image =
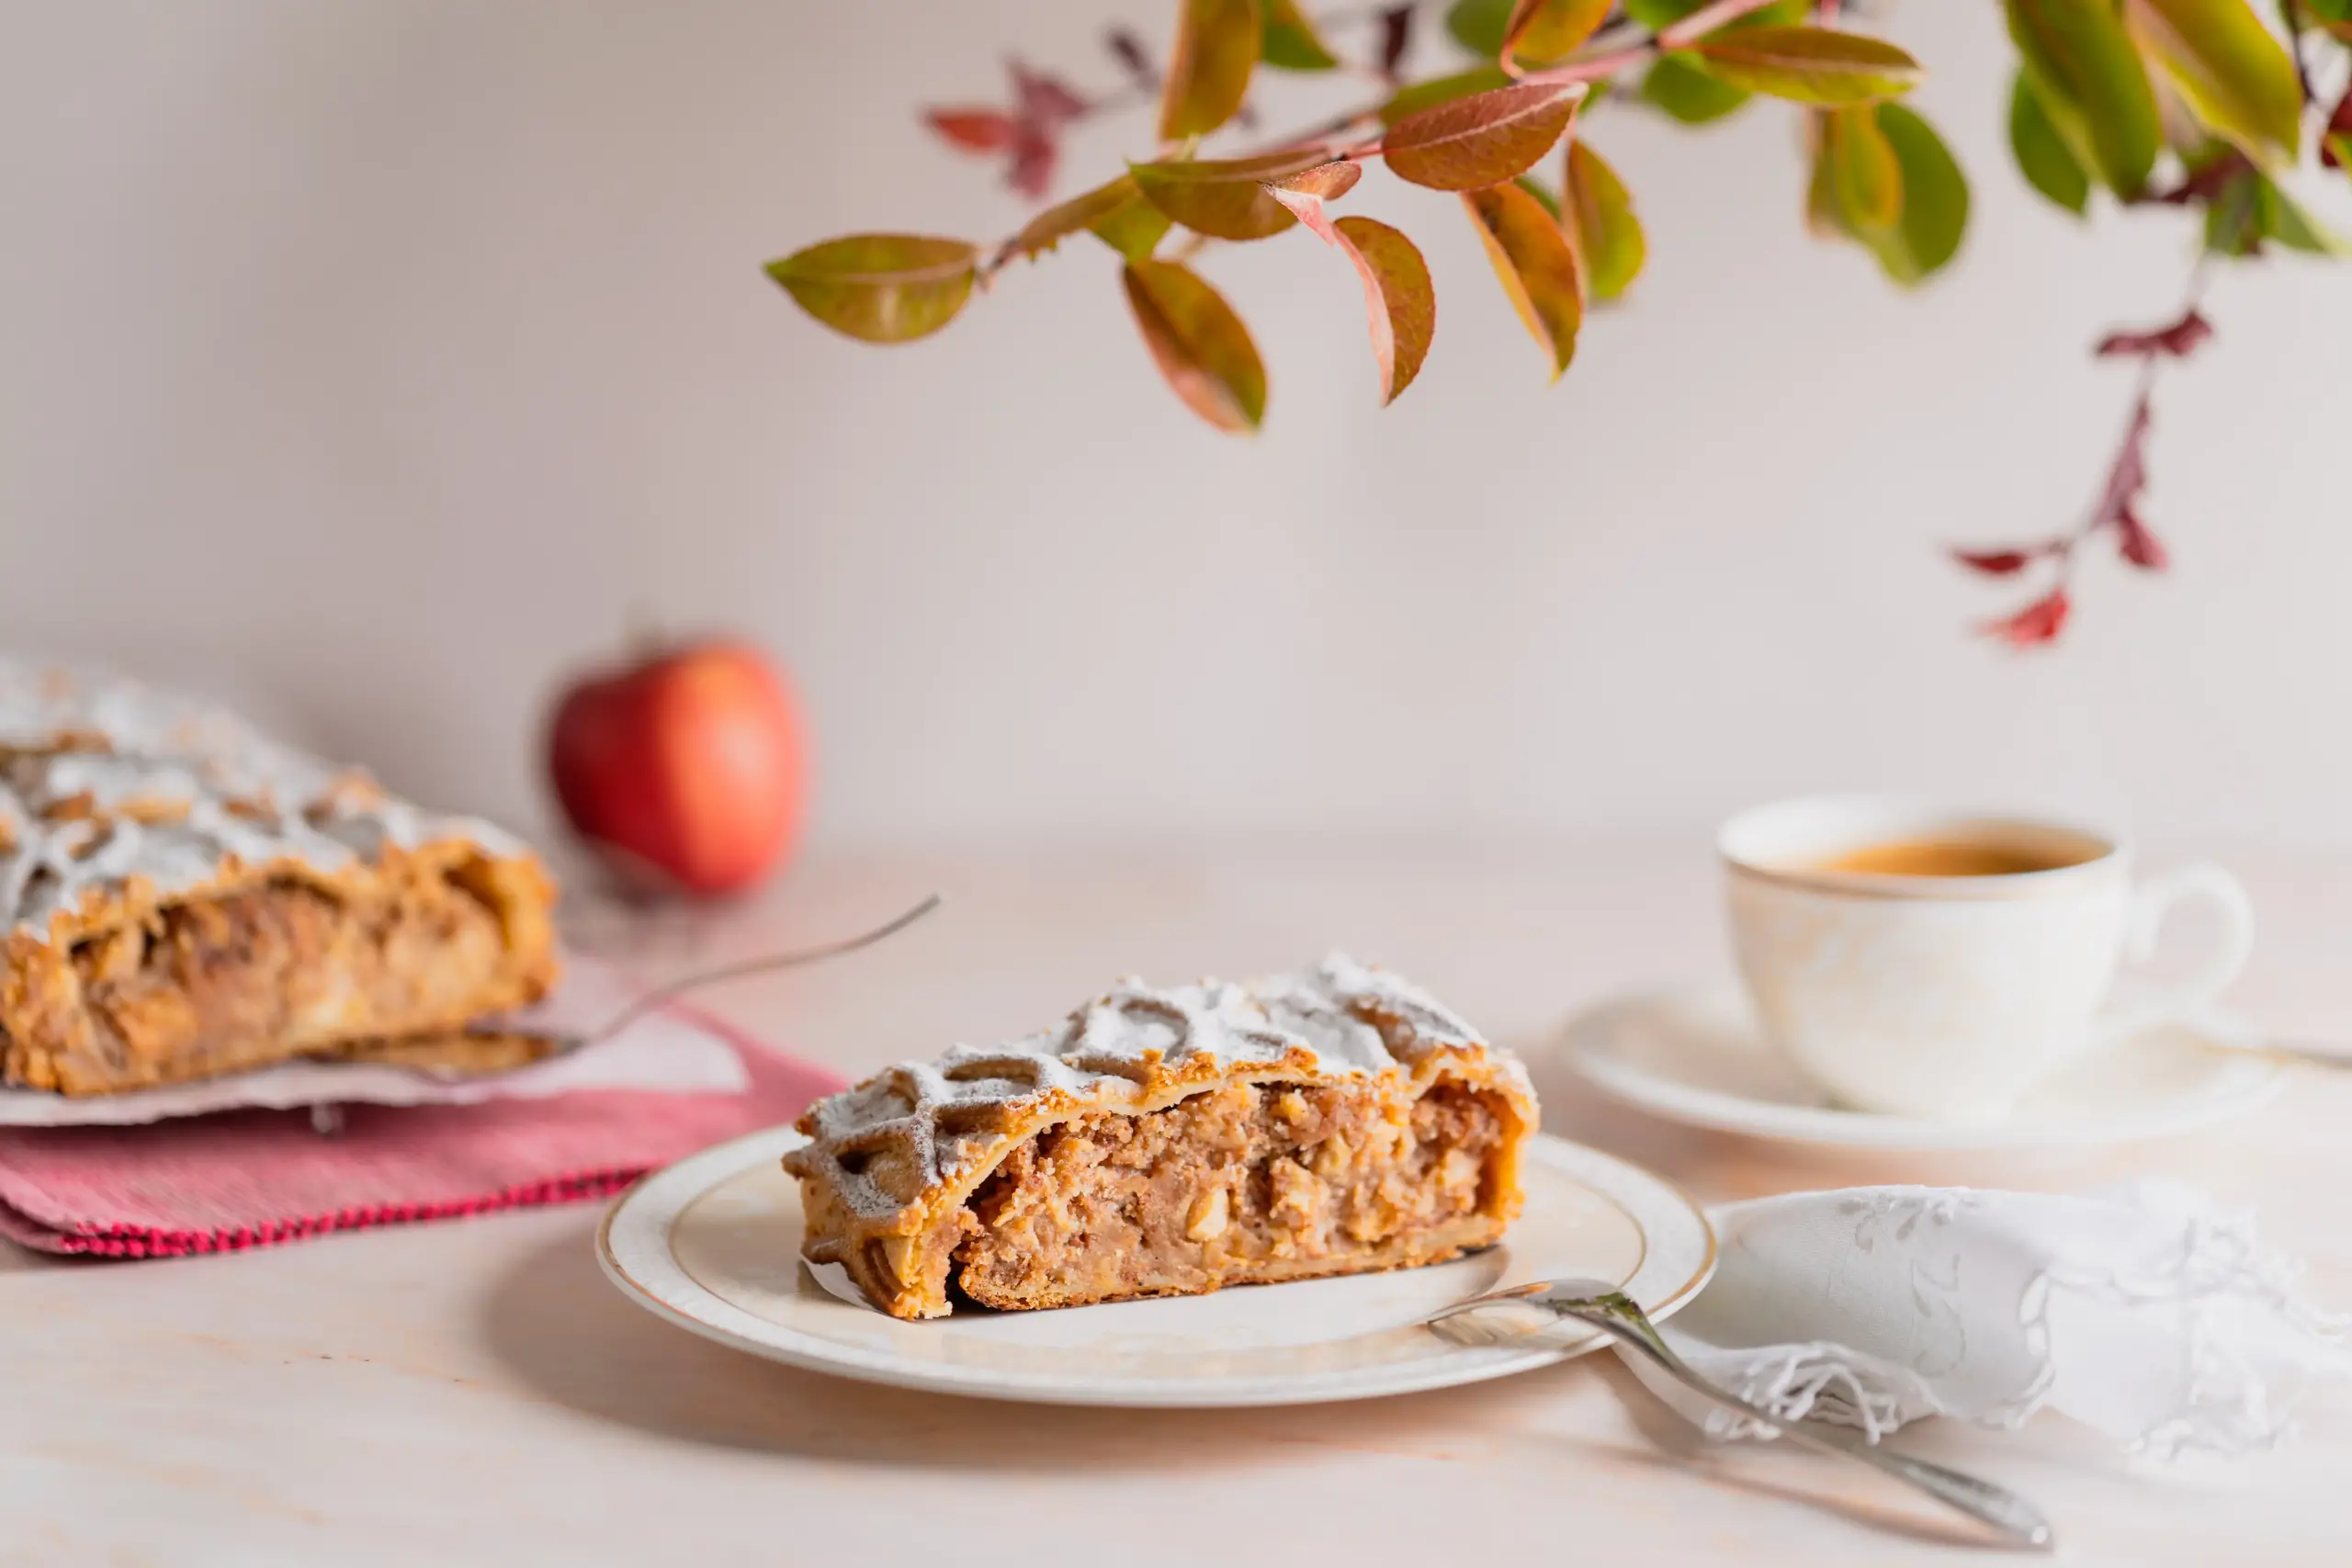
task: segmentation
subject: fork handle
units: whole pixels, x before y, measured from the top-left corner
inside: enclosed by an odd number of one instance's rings
[[[1803,1448],[1862,1461],[1929,1495],[1949,1506],[1988,1526],[2019,1545],[2048,1551],[2055,1546],[2051,1526],[2028,1501],[1997,1484],[1832,1432],[1810,1423],[1783,1420],[1702,1377],[1669,1348],[1655,1343],[1633,1325],[1598,1313],[1589,1315],[1571,1314],[1575,1320],[1600,1329],[1634,1349],[1681,1384],[1717,1405],[1753,1421]]]

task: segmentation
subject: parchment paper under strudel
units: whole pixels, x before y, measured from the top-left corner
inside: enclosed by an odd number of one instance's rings
[[[389,796],[366,777],[269,741],[227,713],[130,682],[0,661],[0,1082],[73,1094],[107,1093],[217,1075],[300,1055],[401,1051],[396,1042],[453,1036],[473,1020],[537,1000],[557,974],[550,879],[526,849],[486,823],[435,815]]]
[[[1423,1265],[1497,1242],[1521,1206],[1520,1147],[1538,1124],[1535,1100],[1522,1066],[1418,988],[1337,954],[1309,971],[1243,986],[1216,982],[1157,990],[1131,981],[1076,1011],[1063,1026],[993,1050],[960,1045],[933,1065],[897,1066],[809,1108],[797,1125],[812,1140],[784,1159],[803,1190],[808,1259],[840,1264],[873,1304],[903,1319],[946,1314],[951,1282],[974,1303],[999,1309],[1042,1308]]]

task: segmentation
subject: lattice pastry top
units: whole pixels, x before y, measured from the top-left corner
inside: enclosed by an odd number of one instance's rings
[[[432,813],[391,797],[365,776],[271,741],[221,709],[128,680],[0,660],[0,933],[46,943],[117,916],[125,903],[154,903],[268,868],[299,867],[325,880],[397,850],[461,840],[499,857],[525,854],[523,846],[484,822]]]
[[[1419,1089],[1443,1077],[1503,1097],[1524,1127],[1536,1123],[1535,1100],[1522,1066],[1421,990],[1395,976],[1335,953],[1309,970],[1241,985],[1211,980],[1159,989],[1130,980],[1077,1010],[1060,1026],[996,1048],[959,1045],[933,1064],[901,1064],[809,1107],[797,1125],[811,1141],[786,1156],[786,1169],[802,1179],[808,1227],[807,1253],[813,1260],[843,1262],[873,1300],[885,1303],[910,1288],[905,1270],[888,1262],[953,1219],[978,1184],[1020,1144],[1047,1126],[1094,1111],[1141,1115],[1233,1082],[1327,1083],[1385,1076]]]

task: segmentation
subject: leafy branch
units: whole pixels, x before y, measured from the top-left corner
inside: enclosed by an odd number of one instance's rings
[[[1254,432],[1267,407],[1266,369],[1241,316],[1191,264],[1204,244],[1259,242],[1302,228],[1345,259],[1363,292],[1380,398],[1390,401],[1414,382],[1435,329],[1435,290],[1419,249],[1400,230],[1368,217],[1329,215],[1375,163],[1402,182],[1453,193],[1554,378],[1570,367],[1587,310],[1620,299],[1640,276],[1648,250],[1629,187],[1585,134],[1596,107],[1639,104],[1692,126],[1724,119],[1761,96],[1798,106],[1806,135],[1805,221],[1818,237],[1858,245],[1898,285],[1924,283],[1958,254],[1969,214],[1968,179],[1932,125],[1900,101],[1923,71],[1898,45],[1851,26],[1831,0],[1452,0],[1442,28],[1469,62],[1432,75],[1405,73],[1430,0],[1309,16],[1296,0],[1176,0],[1177,28],[1164,64],[1132,33],[1114,28],[1105,39],[1123,85],[1096,96],[1013,62],[1009,104],[932,109],[929,123],[956,148],[1003,160],[1008,185],[1035,200],[1049,193],[1069,127],[1127,108],[1156,105],[1157,147],[1120,174],[1044,211],[997,244],[888,232],[826,241],[769,264],[769,275],[819,321],[868,343],[906,343],[941,330],[1016,259],[1037,260],[1081,233],[1110,248],[1148,354],[1182,402],[1220,431]],[[2206,257],[2255,257],[2272,246],[2330,254],[2338,246],[2277,183],[2309,145],[2323,165],[2352,166],[2352,84],[2329,108],[2312,52],[2352,54],[2352,0],[2279,0],[2280,37],[2243,0],[2002,0],[2020,61],[2010,88],[2011,151],[2030,185],[2067,211],[2086,215],[2098,189],[2122,207],[2199,209]],[[2186,355],[2211,332],[2193,294],[2179,321],[2153,333],[2110,334],[2100,352],[2138,356],[2142,375],[2100,502],[2079,528],[2031,547],[1955,552],[1973,570],[2004,577],[2052,562],[2055,585],[1988,629],[2018,647],[2052,641],[2067,619],[2071,571],[2083,543],[2111,533],[2128,563],[2161,569],[2165,552],[2138,515],[2156,365]],[[1378,95],[1340,115],[1223,157],[1202,157],[1204,138],[1258,123],[1250,99],[1265,72],[1352,73],[1376,85]],[[1344,30],[1363,46],[1354,56],[1331,46]],[[1556,177],[1536,172],[1566,144]]]

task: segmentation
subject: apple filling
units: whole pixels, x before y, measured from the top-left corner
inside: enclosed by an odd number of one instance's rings
[[[1065,1305],[1432,1263],[1497,1240],[1508,1217],[1497,1199],[1510,1114],[1499,1097],[1442,1079],[1424,1093],[1368,1077],[1361,1084],[1235,1084],[1140,1116],[1096,1113],[1052,1127],[1012,1151],[979,1187],[928,1265],[953,1268],[963,1292],[980,1305],[1009,1309]]]
[[[519,964],[494,881],[472,862],[449,870],[334,891],[290,877],[230,894],[167,905],[140,923],[102,931],[75,942],[65,962],[7,1021],[12,1058],[40,1053],[56,1089],[86,1093],[209,1076],[295,1055],[338,1050],[350,1043],[457,1030],[476,1015],[531,1000],[540,982]]]

